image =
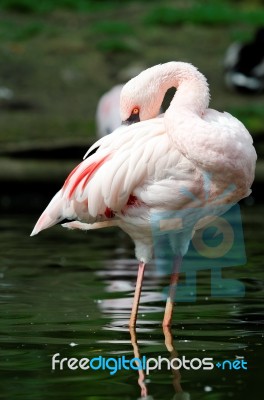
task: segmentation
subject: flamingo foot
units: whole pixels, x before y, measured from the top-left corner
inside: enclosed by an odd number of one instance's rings
[[[86,231],[88,230],[95,229],[99,229],[108,227],[119,226],[119,220],[102,221],[93,223],[85,223],[78,221],[75,220],[67,223],[61,224],[62,227],[67,228],[71,230],[77,229]]]
[[[91,224],[81,223],[83,222],[77,221],[74,221],[66,223],[60,225],[63,227],[72,230],[76,229],[85,230],[85,231],[91,229]]]

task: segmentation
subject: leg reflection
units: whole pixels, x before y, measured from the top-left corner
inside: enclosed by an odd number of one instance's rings
[[[171,356],[170,359],[178,358],[178,354],[174,346],[173,339],[170,327],[163,326],[163,330],[165,339],[165,345]],[[172,369],[173,375],[173,385],[176,393],[180,393],[183,392],[180,381],[181,381],[181,375],[179,371],[180,370],[176,370]]]
[[[181,375],[178,369],[171,369],[173,376],[173,381],[172,381],[175,393],[172,400],[190,400],[190,394],[183,391],[181,384]],[[166,347],[170,354],[170,360],[178,358],[178,354],[174,346],[173,339],[170,327],[163,327],[163,330],[165,339],[165,343]],[[141,397],[137,400],[153,400],[152,396],[148,394],[148,389],[145,380],[145,373],[143,369],[138,370],[138,382],[141,392]],[[134,327],[129,328],[131,338],[131,342],[133,349],[134,357],[141,360],[139,348],[137,341],[137,336],[136,331]]]
[[[180,381],[181,381],[181,375],[179,371],[179,369],[172,369],[173,377],[173,385],[175,392],[175,396],[174,394],[173,400],[190,400],[190,396],[189,393],[183,391]],[[178,353],[174,347],[173,338],[170,327],[166,326],[163,326],[163,330],[165,341],[165,343],[166,347],[170,354],[170,360],[175,359],[173,358],[178,358]]]
[[[147,387],[145,383],[145,374],[143,370],[138,370],[139,377],[138,378],[138,383],[140,387],[141,391],[141,399],[147,400],[146,399],[150,400],[153,398],[150,396],[148,396]],[[129,328],[131,338],[131,342],[133,347],[134,357],[136,358],[140,358],[140,354],[139,349],[137,342],[137,337],[135,328],[133,326]]]

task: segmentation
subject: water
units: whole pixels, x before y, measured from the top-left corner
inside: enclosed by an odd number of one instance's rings
[[[128,400],[141,398],[141,394],[148,399],[163,399],[185,400],[204,399],[208,400],[262,398],[263,330],[261,315],[263,311],[263,244],[264,238],[263,205],[242,208],[244,231],[248,261],[245,266],[230,268],[224,272],[225,277],[241,279],[246,289],[246,296],[241,298],[228,297],[211,299],[210,294],[210,271],[201,271],[198,275],[198,295],[196,303],[180,303],[175,306],[173,329],[163,331],[161,324],[165,304],[161,297],[162,288],[167,285],[168,278],[157,275],[154,263],[146,271],[139,315],[139,321],[136,333],[127,328],[137,269],[130,239],[121,232],[114,229],[88,233],[63,230],[59,225],[33,238],[28,237],[37,216],[13,215],[2,217],[0,223],[0,282],[1,320],[0,399],[89,399],[94,400],[122,398]],[[66,367],[60,370],[58,366],[52,372],[52,356],[57,353],[62,358],[124,357],[131,359],[136,356],[175,358],[185,359],[213,357],[213,363],[236,359],[246,361],[249,369],[229,370],[215,367],[211,370],[167,370],[166,365],[144,376],[136,370],[120,370],[111,375],[109,370],[72,370]]]

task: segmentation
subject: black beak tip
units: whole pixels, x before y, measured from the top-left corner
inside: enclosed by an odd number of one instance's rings
[[[130,125],[137,122],[140,122],[140,119],[139,114],[131,114],[129,118],[127,120],[123,121],[122,120],[122,125]]]

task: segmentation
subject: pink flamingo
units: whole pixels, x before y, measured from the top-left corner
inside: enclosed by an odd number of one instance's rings
[[[169,210],[195,210],[199,198],[199,206],[219,205],[223,208],[218,213],[226,211],[232,204],[249,195],[254,176],[256,155],[251,136],[242,123],[228,113],[222,113],[208,108],[209,98],[208,84],[204,76],[191,64],[180,62],[168,62],[145,70],[126,84],[122,90],[120,108],[122,120],[131,125],[123,125],[111,134],[100,139],[87,152],[84,160],[71,172],[60,191],[56,194],[39,219],[32,233],[34,235],[66,218],[73,221],[62,225],[68,228],[88,230],[116,225],[128,233],[135,243],[135,254],[139,262],[137,281],[129,326],[135,326],[145,266],[153,256],[153,244],[150,220],[152,213]],[[191,223],[194,214],[190,211],[187,215],[187,228],[170,240],[175,256],[174,268],[171,277],[170,289],[164,313],[163,326],[171,325],[175,289],[177,284],[179,265],[182,257],[186,252],[194,230],[204,226],[206,219],[206,212],[194,227]],[[157,117],[165,92],[172,87],[178,88],[164,116]],[[205,185],[208,189],[205,195]]]
[[[120,84],[115,86],[103,95],[100,99],[97,106],[96,113],[97,136],[100,138],[113,132],[117,128],[121,125],[121,120],[120,113],[119,109],[120,97],[121,92],[124,85]]]

